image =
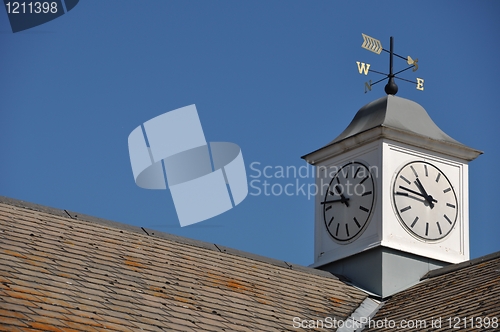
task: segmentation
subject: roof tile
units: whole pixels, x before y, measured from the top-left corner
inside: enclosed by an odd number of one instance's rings
[[[0,302],[0,310],[12,311],[28,313],[33,313],[32,307],[34,306],[33,303],[26,301],[22,300],[24,301],[17,303],[4,302]],[[16,301],[19,299],[14,299]],[[8,315],[3,315],[6,316]]]
[[[29,322],[28,324],[32,329],[31,331],[51,331],[60,332],[64,331],[62,329],[51,324],[47,324],[42,322],[34,321],[36,322]],[[29,329],[25,329],[22,331],[29,331],[31,330]]]
[[[47,316],[48,315],[29,314],[29,321],[33,321],[28,323],[31,327],[35,327],[35,324],[44,324],[52,326],[64,327],[65,325],[63,320]]]
[[[29,319],[29,317],[22,313],[14,310],[19,308],[11,306],[8,306],[7,309],[0,309],[0,317],[9,317],[23,319]]]
[[[92,332],[94,332],[99,331],[95,328],[99,326],[97,326],[92,326],[89,324],[82,323],[71,319],[71,317],[67,317],[71,320],[67,320],[63,322],[70,328],[79,331]],[[103,326],[100,324],[98,325],[101,326]]]
[[[32,311],[37,315],[32,315],[34,316],[38,315],[39,316],[55,318],[60,320],[64,320],[68,319],[61,313],[56,310],[49,310],[38,308],[33,308]],[[53,308],[48,308],[51,309]]]
[[[25,326],[29,326],[24,322],[27,322],[19,319],[20,318],[14,317],[1,317],[2,325],[6,326],[6,325]]]
[[[21,327],[16,327],[18,326],[0,324],[0,331],[5,331],[14,332],[23,331]]]
[[[103,321],[97,321],[102,325],[102,329],[98,328],[97,329],[101,331],[110,331],[108,330],[124,332],[131,331],[129,332],[136,331],[136,327],[134,327],[124,326],[123,322],[118,323],[114,323],[107,320]]]

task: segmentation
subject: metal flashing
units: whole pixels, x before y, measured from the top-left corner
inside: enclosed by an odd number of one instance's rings
[[[344,323],[344,324],[335,331],[340,332],[356,332],[363,331],[367,323],[368,319],[371,319],[383,305],[384,303],[380,301],[375,300],[369,297],[367,297],[360,305],[350,316]]]

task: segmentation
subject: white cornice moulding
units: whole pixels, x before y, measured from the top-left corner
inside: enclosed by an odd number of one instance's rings
[[[382,138],[386,138],[413,146],[426,149],[463,160],[468,161],[472,161],[484,152],[459,144],[454,144],[450,142],[440,141],[427,137],[384,126],[379,127],[373,128],[342,140],[331,144],[310,153],[302,157],[305,160],[312,165],[318,164],[327,159],[331,158],[368,143]]]

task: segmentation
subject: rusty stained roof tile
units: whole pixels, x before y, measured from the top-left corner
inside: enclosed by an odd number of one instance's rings
[[[62,211],[0,197],[0,284],[0,296],[4,302],[0,302],[0,321],[13,328],[17,326],[42,330],[51,328],[55,330],[97,331],[101,330],[192,331],[292,331],[293,317],[320,319],[330,316],[346,319],[368,295],[323,272],[300,266],[290,268],[289,264],[223,247],[195,241],[148,230],[153,236],[147,236],[141,229],[91,217],[81,221],[82,215],[71,213],[72,218]]]

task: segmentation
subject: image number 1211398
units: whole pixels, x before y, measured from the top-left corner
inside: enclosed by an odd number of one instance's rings
[[[45,14],[49,13],[56,14],[60,9],[57,2],[40,2],[9,2],[5,3],[6,8],[8,14],[41,14],[41,13]]]

